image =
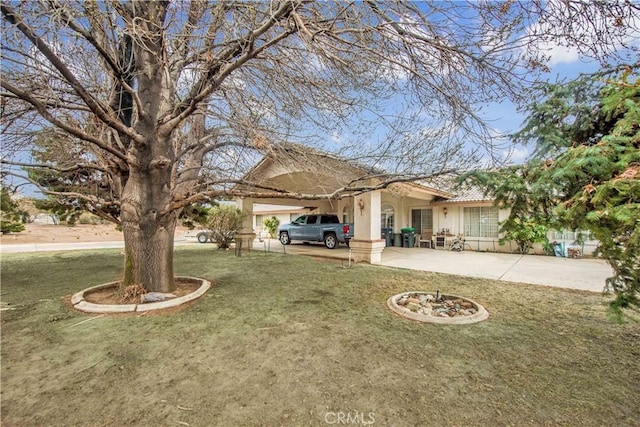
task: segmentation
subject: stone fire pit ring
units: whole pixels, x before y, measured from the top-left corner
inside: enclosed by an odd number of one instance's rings
[[[391,297],[387,300],[387,305],[390,310],[401,316],[411,320],[427,323],[455,325],[476,323],[487,319],[490,315],[483,306],[476,302],[467,298],[455,295],[447,294],[441,294],[438,292],[410,291],[395,295]],[[438,305],[442,301],[454,301],[454,305],[463,305],[473,310],[465,310],[465,314],[449,316],[438,315],[433,311],[429,314],[415,311],[417,305],[412,305],[410,308],[405,305],[399,304],[400,301],[405,301],[411,297],[415,297],[423,303],[427,303]],[[424,306],[417,304],[420,311],[424,311]],[[437,295],[441,298],[435,301]],[[470,311],[473,313],[466,314]]]
[[[211,282],[204,279],[192,277],[179,276],[175,278],[184,282],[192,282],[200,285],[197,290],[189,294],[180,297],[169,299],[163,301],[137,304],[99,304],[90,302],[85,299],[85,294],[91,293],[101,289],[114,287],[118,286],[120,282],[112,282],[92,287],[84,290],[75,294],[71,298],[71,303],[75,309],[85,312],[92,313],[117,313],[140,312],[170,308],[179,306],[202,296],[211,286]]]

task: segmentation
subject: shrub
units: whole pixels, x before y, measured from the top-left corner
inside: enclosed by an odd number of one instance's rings
[[[97,216],[87,212],[85,212],[80,215],[78,219],[78,223],[86,225],[92,225],[101,224],[103,221],[98,217]]]
[[[548,228],[544,225],[538,223],[534,220],[526,220],[517,218],[511,218],[501,223],[501,230],[504,234],[498,243],[503,244],[506,242],[515,241],[518,247],[516,252],[523,254],[527,254],[535,243],[540,243],[544,246],[548,245],[548,241],[547,236]]]
[[[222,205],[211,208],[208,219],[208,227],[211,232],[211,239],[217,244],[219,249],[228,249],[236,234],[242,227],[243,221],[246,217],[241,210],[234,206],[228,205]]]
[[[271,237],[272,237],[276,236],[278,228],[280,221],[274,216],[271,217],[263,220],[263,224],[265,228],[268,232],[270,236]]]

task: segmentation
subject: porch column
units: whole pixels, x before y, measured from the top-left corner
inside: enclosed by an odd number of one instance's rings
[[[253,229],[253,206],[254,200],[250,198],[237,198],[236,201],[237,207],[241,210],[244,217],[242,227],[235,235],[236,239],[240,239],[242,242],[242,249],[248,251],[252,249],[253,244],[256,234]]]
[[[381,191],[373,191],[354,197],[354,237],[350,243],[355,262],[360,262],[377,263],[381,262],[381,255],[385,245],[385,240],[381,239]]]

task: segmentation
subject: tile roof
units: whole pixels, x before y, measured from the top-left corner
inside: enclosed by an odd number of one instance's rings
[[[442,175],[422,180],[415,182],[419,185],[440,190],[452,194],[452,197],[448,198],[439,198],[439,201],[451,203],[480,202],[492,201],[495,199],[489,194],[485,194],[485,191],[480,187],[467,184],[462,185],[458,185],[456,181],[459,175],[451,174]]]
[[[478,187],[465,186],[467,188],[463,187],[454,189],[454,197],[446,201],[453,203],[471,202],[488,201],[492,201],[495,199],[489,194],[485,194],[484,190]]]

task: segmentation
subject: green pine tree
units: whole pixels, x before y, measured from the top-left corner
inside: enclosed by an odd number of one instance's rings
[[[25,228],[24,223],[28,214],[24,210],[20,209],[18,205],[11,197],[11,193],[3,186],[0,190],[0,230],[1,234],[23,232]]]
[[[640,79],[628,68],[622,75],[612,76],[605,73],[584,77],[564,85],[545,85],[538,90],[538,95],[528,110],[528,117],[524,127],[515,137],[518,142],[535,144],[534,156],[524,165],[497,171],[469,173],[464,178],[483,186],[495,195],[498,203],[511,208],[511,217],[502,224],[502,232],[514,231],[515,236],[527,222],[558,229],[587,230],[600,242],[599,253],[612,267],[614,275],[606,281],[606,289],[615,292],[615,299],[611,305],[614,313],[620,316],[622,308],[640,308],[639,292],[640,288]]]

